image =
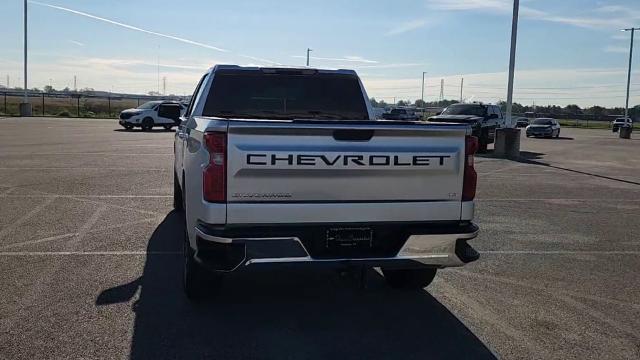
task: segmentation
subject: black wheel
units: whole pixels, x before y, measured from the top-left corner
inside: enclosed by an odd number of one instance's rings
[[[142,120],[141,127],[143,131],[149,131],[153,129],[154,123],[153,119],[151,117],[147,117]]]
[[[173,205],[174,209],[178,211],[184,211],[183,195],[178,179],[174,171],[174,184],[173,201]]]
[[[129,124],[126,124],[122,126],[127,130],[131,130],[135,127],[134,126]]]
[[[480,137],[479,141],[479,145],[478,152],[481,153],[486,153],[488,149],[488,140],[486,136],[484,135]]]
[[[166,131],[170,131],[172,129],[172,125],[163,125],[163,127]]]
[[[195,260],[195,253],[189,243],[187,231],[185,225],[183,251],[183,287],[186,297],[191,300],[197,300],[202,298],[205,294],[206,284],[205,280],[206,276],[205,271]]]
[[[421,289],[429,285],[433,280],[438,269],[431,269],[427,268],[423,269],[384,269],[383,267],[382,271],[387,282],[391,287],[401,289]]]
[[[556,138],[559,138],[560,134],[560,130],[559,128],[556,134]]]

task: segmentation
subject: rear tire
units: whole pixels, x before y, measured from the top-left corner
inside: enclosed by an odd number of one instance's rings
[[[559,138],[560,134],[560,130],[559,128],[555,137],[558,138]]]
[[[183,289],[187,298],[190,300],[199,300],[205,295],[205,275],[204,270],[195,260],[195,253],[189,243],[186,227],[186,220],[185,222],[184,240],[183,249]]]
[[[154,125],[154,122],[152,118],[151,117],[147,117],[142,120],[141,127],[143,131],[151,131]]]
[[[398,289],[416,290],[421,289],[429,285],[433,280],[437,272],[437,269],[424,268],[420,269],[382,269],[386,282],[392,287]]]
[[[478,153],[486,153],[488,150],[488,139],[483,134],[479,140],[479,144]]]
[[[174,209],[178,211],[184,211],[183,193],[179,184],[178,179],[174,170],[174,184],[173,201],[173,205]]]

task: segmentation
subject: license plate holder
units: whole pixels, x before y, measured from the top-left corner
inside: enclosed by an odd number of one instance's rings
[[[365,227],[351,227],[347,228],[329,228],[326,232],[326,247],[329,249],[354,249],[371,248],[373,245],[373,229]]]

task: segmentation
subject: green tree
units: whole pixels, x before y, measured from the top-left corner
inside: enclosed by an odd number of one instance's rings
[[[565,106],[564,111],[568,113],[569,114],[578,114],[582,112],[582,110],[578,105],[572,104],[568,104],[570,105]]]

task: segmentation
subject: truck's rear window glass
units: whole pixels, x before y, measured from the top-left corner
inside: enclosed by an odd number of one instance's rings
[[[258,71],[242,73],[216,73],[203,112],[204,116],[236,118],[347,120],[368,120],[369,118],[362,91],[357,77],[351,75],[335,74],[285,74],[279,73],[271,74]]]

